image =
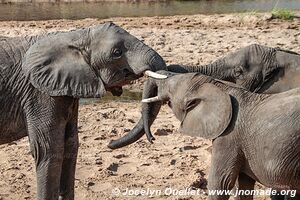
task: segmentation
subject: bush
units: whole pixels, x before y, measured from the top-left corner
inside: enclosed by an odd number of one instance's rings
[[[295,15],[291,10],[285,9],[273,9],[272,12],[272,18],[278,19],[289,20],[293,20],[295,16]]]

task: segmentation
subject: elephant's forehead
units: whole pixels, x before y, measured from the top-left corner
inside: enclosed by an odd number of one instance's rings
[[[134,38],[136,38],[130,34],[125,30],[118,26],[114,25],[110,25],[110,26],[105,25],[103,26],[95,27],[91,29],[91,36],[94,38],[99,38],[104,39],[104,37],[106,41],[125,40],[130,40]]]
[[[171,78],[168,82],[169,87],[169,91],[172,93],[177,93],[182,91],[183,90],[188,88],[190,84],[190,80],[192,79],[193,75],[191,72],[190,74],[186,74],[176,75]]]

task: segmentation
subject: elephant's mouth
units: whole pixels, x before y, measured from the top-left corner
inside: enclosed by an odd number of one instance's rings
[[[143,77],[143,73],[139,74],[136,74],[126,69],[121,72],[123,73],[116,73],[113,77],[112,81],[110,82],[114,83],[108,86],[110,87],[106,87],[106,90],[111,92],[114,96],[121,96],[123,92],[122,86],[129,84],[132,84],[133,82],[141,77]]]
[[[113,96],[121,96],[123,92],[122,86],[118,86],[120,87],[116,86],[116,87],[113,87],[106,89],[111,92]]]
[[[114,81],[114,84],[111,86],[106,88],[106,90],[111,92],[113,95],[114,96],[121,96],[123,92],[122,86],[129,84],[132,84],[134,80],[135,80],[141,77],[142,76],[139,76],[134,74],[129,76],[123,77],[124,78],[117,80],[119,81]]]

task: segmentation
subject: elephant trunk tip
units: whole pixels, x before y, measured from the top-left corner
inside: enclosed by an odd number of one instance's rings
[[[116,149],[123,147],[123,145],[118,145],[120,144],[116,141],[118,140],[111,140],[107,146],[109,148],[113,150]]]
[[[150,130],[148,131],[146,131],[146,136],[148,141],[152,144],[153,144],[153,141],[156,140],[154,136],[151,134]]]
[[[152,144],[154,143],[152,142],[156,139],[152,136],[151,137],[147,137],[147,140]]]

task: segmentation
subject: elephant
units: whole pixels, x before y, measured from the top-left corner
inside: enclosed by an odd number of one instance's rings
[[[274,48],[257,44],[252,44],[229,54],[222,58],[220,58],[210,64],[196,66],[174,65],[168,66],[168,71],[180,73],[197,72],[220,79],[236,83],[244,87],[250,91],[260,93],[276,93],[286,91],[300,85],[296,80],[297,80],[300,74],[300,54],[295,52],[278,48]]]
[[[300,54],[292,51],[269,47],[257,44],[252,44],[236,51],[207,65],[194,66],[180,65],[170,65],[166,67],[168,71],[176,73],[183,73],[198,72],[218,79],[232,82],[252,92],[261,93],[276,93],[289,90],[300,85],[297,81],[300,70]],[[122,137],[116,140],[112,140],[108,145],[109,148],[114,149],[120,148],[133,143],[142,137],[146,133],[148,139],[151,143],[154,139],[151,133],[148,125],[143,124],[143,117],[149,118],[150,127],[158,114],[161,106],[160,101],[149,105],[147,104],[142,104],[142,117],[132,130]],[[143,98],[146,98],[157,95],[155,86],[147,84],[143,90]]]
[[[0,104],[1,108],[0,121],[0,144],[10,143],[28,135],[30,146],[30,150],[35,161],[37,178],[37,199],[74,199],[74,180],[78,147],[78,110],[79,98],[102,97],[107,91],[111,91],[114,95],[121,95],[123,86],[140,77],[148,70],[156,71],[167,68],[162,57],[154,50],[120,27],[112,23],[104,23],[92,27],[77,29],[67,32],[58,32],[28,37],[1,38],[0,43]]]
[[[168,72],[168,79],[149,79],[148,84],[157,84],[157,96],[141,100],[145,103],[167,102],[176,117],[180,122],[180,132],[189,136],[200,137],[212,140],[212,158],[208,181],[208,191],[219,190],[232,190],[237,180],[239,190],[254,190],[255,181],[278,190],[290,190],[290,197],[295,197],[296,193],[300,194],[300,99],[300,88],[293,89],[285,92],[274,94],[264,94],[252,93],[236,84],[216,79],[197,73],[177,74],[173,75]],[[210,195],[209,199],[221,200],[228,199],[230,195]],[[253,195],[246,195],[240,192],[239,199],[253,199]]]
[[[241,86],[250,91],[258,93],[279,93],[300,86],[298,80],[300,69],[300,54],[295,52],[278,48],[274,48],[256,44],[252,44],[227,55],[225,57],[218,59],[210,64],[197,66],[175,65],[171,65],[167,66],[168,71],[172,72],[181,73],[197,72],[223,80],[233,82]],[[147,138],[151,143],[155,139],[150,132],[150,127],[158,114],[161,106],[160,101],[155,103],[142,105],[142,117],[131,131],[121,138],[116,140],[112,140],[108,145],[109,148],[114,149],[120,148],[133,143],[142,137],[146,133]],[[146,98],[157,95],[157,90],[154,85],[149,84],[145,84],[143,94],[143,98]],[[271,198],[273,200],[283,200],[283,196],[278,195]]]

